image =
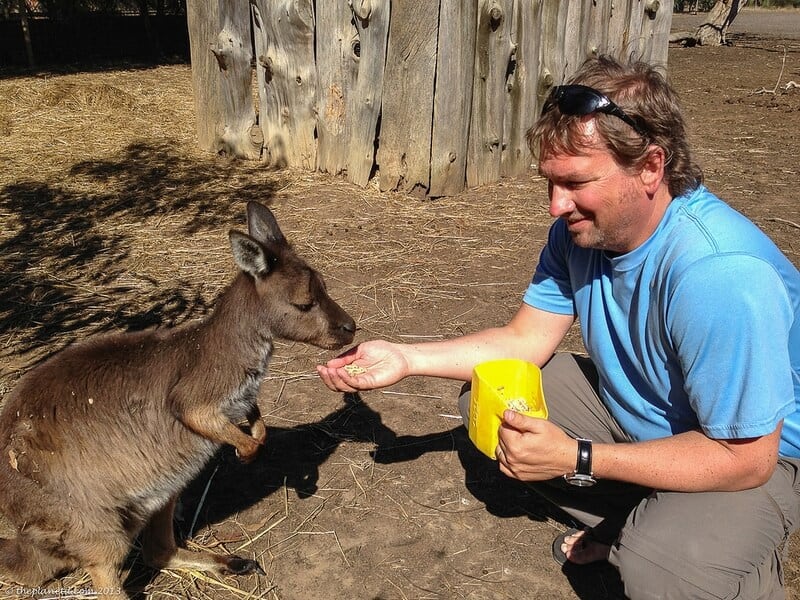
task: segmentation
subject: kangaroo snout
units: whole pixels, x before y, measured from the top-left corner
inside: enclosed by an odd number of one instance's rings
[[[337,349],[347,345],[351,344],[355,336],[356,328],[356,324],[353,318],[337,305],[333,303],[340,312],[338,319],[332,319],[330,326],[330,341],[325,344],[317,344],[327,349]]]
[[[356,330],[356,326],[355,322],[352,318],[348,316],[348,319],[340,325],[339,330],[342,336],[341,343],[336,347],[340,347],[352,343],[355,335]]]

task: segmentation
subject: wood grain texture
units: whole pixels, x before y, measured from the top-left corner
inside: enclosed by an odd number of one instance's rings
[[[669,38],[672,19],[672,8],[670,3],[648,0],[645,12],[642,30],[642,59],[654,65],[661,66],[666,71],[668,60]]]
[[[359,47],[358,68],[355,82],[347,103],[351,126],[350,142],[347,151],[347,177],[349,181],[364,187],[368,182],[375,165],[377,125],[385,92],[384,74],[385,69],[390,18],[390,0],[351,0],[353,8],[353,18],[357,32]]]
[[[412,191],[420,189],[427,191],[429,187],[434,97],[434,79],[436,72],[436,53],[439,16],[439,2],[430,0],[407,0],[394,3],[389,34],[382,110],[381,141],[377,154],[380,173],[380,190]]]
[[[531,166],[532,154],[528,146],[526,135],[528,130],[535,122],[541,109],[541,104],[538,99],[540,39],[539,27],[543,2],[539,0],[532,0],[524,2],[515,2],[511,28],[513,52],[512,57],[512,67],[509,71],[504,122],[504,144],[501,163],[501,176],[508,177],[520,175]]]
[[[672,6],[659,0],[253,0],[249,3],[189,0],[188,13],[200,145],[214,152],[263,159],[273,167],[296,167],[341,175],[363,187],[378,173],[381,190],[420,191],[431,197],[448,195],[526,172],[533,160],[525,135],[536,120],[549,90],[569,78],[589,55],[610,54],[621,59],[640,59],[665,67]],[[251,61],[255,58],[259,122],[256,128]],[[251,26],[255,51],[250,48]]]
[[[472,91],[474,72],[476,27],[471,25],[476,22],[478,0],[440,0],[439,28],[436,66],[436,80],[434,100],[431,151],[431,166],[429,195],[435,197],[457,194],[465,188],[466,179],[467,147],[472,106]]]
[[[349,180],[363,186],[367,183],[375,161],[375,148],[376,130],[383,92],[383,77],[389,21],[389,0],[353,0],[352,8],[343,0],[317,3],[317,67],[319,91],[318,136],[318,169],[333,174],[344,173]]]
[[[499,180],[503,140],[507,75],[513,48],[511,40],[511,25],[513,10],[513,0],[479,0],[477,20],[476,54],[471,121],[468,148],[466,179],[468,187],[474,187]]]
[[[312,0],[253,0],[253,23],[259,103],[259,123],[264,137],[266,162],[275,167],[297,167],[312,171],[316,165],[316,72],[314,60],[314,20]]]
[[[202,148],[215,153],[251,159],[260,159],[262,140],[256,126],[256,115],[252,89],[252,48],[250,34],[250,3],[218,1],[204,2],[188,0],[187,9],[194,94],[198,117],[198,140]]]
[[[346,105],[346,92],[352,89],[357,75],[357,58],[354,53],[354,47],[359,35],[352,22],[352,12],[346,2],[330,1],[317,3],[316,59],[318,90],[318,133],[317,166],[318,170],[336,175],[342,173],[346,168],[346,155],[343,150],[349,142],[349,126]]]

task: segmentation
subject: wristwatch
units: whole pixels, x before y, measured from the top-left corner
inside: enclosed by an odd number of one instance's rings
[[[591,440],[582,438],[577,439],[578,444],[577,461],[576,467],[573,473],[564,475],[565,480],[572,485],[579,487],[589,487],[595,484],[597,480],[593,477],[592,468],[592,444]]]

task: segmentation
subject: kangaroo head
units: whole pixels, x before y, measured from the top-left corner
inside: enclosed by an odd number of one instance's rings
[[[352,342],[355,331],[355,321],[328,295],[322,277],[296,254],[283,235],[271,210],[256,202],[249,202],[247,207],[248,234],[232,230],[229,235],[235,261],[241,270],[252,277],[261,308],[262,318],[268,320],[265,324],[273,336],[289,340],[304,342],[328,349],[335,349]]]

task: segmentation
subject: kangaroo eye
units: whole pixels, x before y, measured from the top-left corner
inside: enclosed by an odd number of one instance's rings
[[[307,304],[293,304],[294,307],[298,310],[305,313],[305,312],[309,312],[315,305],[315,303],[309,303]]]

